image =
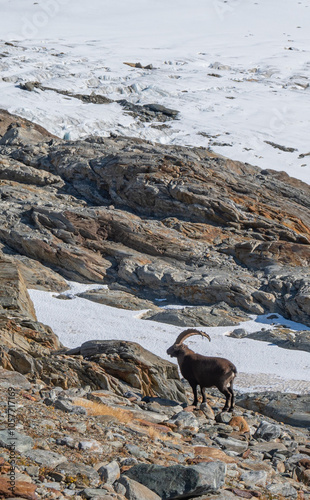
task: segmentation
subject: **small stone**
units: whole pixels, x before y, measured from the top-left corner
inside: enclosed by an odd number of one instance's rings
[[[258,471],[247,471],[242,474],[240,479],[248,486],[252,487],[253,486],[261,486],[265,487],[266,486],[267,476],[267,472],[262,470]]]
[[[181,411],[173,416],[173,417],[169,419],[167,423],[173,424],[177,426],[178,430],[190,430],[193,432],[198,432],[199,428],[199,426],[198,422],[196,418],[192,413],[184,411]]]
[[[111,462],[105,466],[101,466],[98,470],[101,479],[104,483],[113,484],[120,476],[120,469],[118,464],[115,460]]]
[[[277,439],[281,434],[281,428],[279,425],[270,423],[266,421],[262,421],[257,429],[257,430],[254,435],[254,439],[260,438],[264,439],[266,441],[270,441],[274,439]]]
[[[95,440],[87,440],[83,441],[80,441],[78,444],[78,448],[83,451],[88,451],[94,453],[103,453],[103,448],[100,442],[99,442]]]
[[[232,452],[236,452],[238,454],[244,453],[248,448],[248,443],[245,441],[241,441],[237,439],[233,438],[223,438],[217,437],[215,440],[216,443],[220,445],[226,450],[228,450]]]

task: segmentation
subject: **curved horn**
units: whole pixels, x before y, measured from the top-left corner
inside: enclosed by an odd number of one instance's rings
[[[210,336],[207,334],[201,331],[199,331],[195,329],[188,329],[180,333],[175,342],[175,344],[179,344],[184,342],[184,340],[191,336],[196,335],[200,335],[205,337],[208,338],[209,341],[211,341]]]

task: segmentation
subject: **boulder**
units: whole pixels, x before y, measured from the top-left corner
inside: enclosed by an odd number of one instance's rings
[[[158,465],[154,465],[142,464],[134,466],[125,473],[126,476],[142,484],[156,493],[163,500],[184,498],[218,491],[223,486],[226,472],[226,465],[218,460],[214,462],[202,463],[192,466],[186,466],[178,465],[166,467]]]
[[[159,357],[137,344],[138,343],[112,340],[97,340],[85,342],[80,347],[66,351],[66,355],[75,355],[79,354],[91,361],[95,361],[105,372],[139,390],[146,396],[157,396],[171,399],[175,401],[187,402],[184,388],[179,378],[178,369],[176,365]]]

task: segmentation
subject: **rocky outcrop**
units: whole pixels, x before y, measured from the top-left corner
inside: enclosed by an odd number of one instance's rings
[[[236,329],[236,331],[231,332],[229,336],[236,338],[242,338],[246,337],[251,339],[269,342],[283,348],[297,350],[302,350],[310,353],[310,330],[303,330],[296,332],[282,326],[278,326],[273,329],[266,329],[248,334],[244,329]]]
[[[157,396],[178,401],[187,402],[184,387],[180,381],[176,365],[157,356],[151,352],[143,348],[138,344],[133,342],[113,340],[102,341],[101,339],[96,341],[87,341],[79,347],[66,352],[66,356],[81,355],[88,360],[94,362],[106,372],[116,378],[137,389],[145,396]]]
[[[1,128],[0,153],[0,241],[4,250],[14,257],[22,255],[74,280],[109,284],[116,282],[128,292],[143,299],[165,299],[169,302],[208,306],[220,302],[250,313],[278,312],[289,318],[310,324],[310,276],[307,269],[310,259],[310,233],[309,186],[283,173],[266,170],[226,159],[205,149],[155,145],[142,140],[125,138],[91,138],[85,141],[69,142],[53,138],[42,129],[16,118],[16,125],[12,121],[8,129]]]

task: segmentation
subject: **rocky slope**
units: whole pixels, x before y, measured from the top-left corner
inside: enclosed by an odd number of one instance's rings
[[[249,312],[280,311],[289,316],[309,321],[308,278],[305,266],[308,250],[307,187],[289,179],[279,180],[277,174],[230,162],[207,151],[163,148],[138,141],[112,138],[81,143],[67,143],[51,137],[46,131],[22,120],[3,113],[1,127],[0,191],[1,197],[0,236],[0,498],[51,499],[84,498],[112,500],[161,500],[188,498],[227,500],[242,498],[280,499],[287,498],[302,500],[310,497],[309,396],[283,395],[277,393],[237,395],[237,407],[233,414],[219,413],[224,403],[212,390],[207,403],[198,410],[186,406],[189,395],[187,385],[180,381],[176,365],[162,359],[133,342],[113,341],[88,341],[78,348],[67,351],[48,326],[38,323],[26,286],[63,292],[68,286],[63,277],[109,284],[113,292],[108,298],[104,291],[88,292],[86,298],[123,307],[148,307],[159,321],[167,320],[179,324],[236,324]],[[191,304],[202,304],[194,313],[187,307],[172,318],[163,318],[152,300],[159,297]],[[283,221],[272,197],[271,183],[288,210]],[[255,215],[245,207],[251,204],[265,211]],[[261,195],[250,193],[251,183],[261,188]],[[229,197],[238,191],[239,203]]]
[[[140,140],[121,137],[91,138],[86,141],[67,142],[53,137],[43,129],[21,119],[2,113],[0,148],[0,241],[3,251],[21,260],[27,258],[33,269],[38,262],[68,278],[80,281],[115,284],[123,291],[145,299],[164,298],[171,302],[206,306],[220,302],[248,313],[278,312],[289,318],[310,325],[310,275],[309,271],[310,249],[310,187],[284,173],[266,170],[226,159],[204,149],[156,145]]]
[[[144,500],[195,498],[202,500],[235,500],[239,498],[282,499],[310,499],[310,451],[309,430],[278,423],[251,410],[246,410],[237,406],[233,414],[218,413],[224,402],[213,396],[208,397],[208,402],[197,411],[190,407],[185,408],[176,401],[157,397],[141,397],[141,393],[134,387],[121,397],[108,390],[93,390],[88,386],[64,390],[60,387],[51,388],[43,383],[30,384],[24,376],[14,372],[0,369],[0,498],[49,499]],[[8,417],[8,401],[11,410]],[[14,459],[13,473],[11,468]]]

